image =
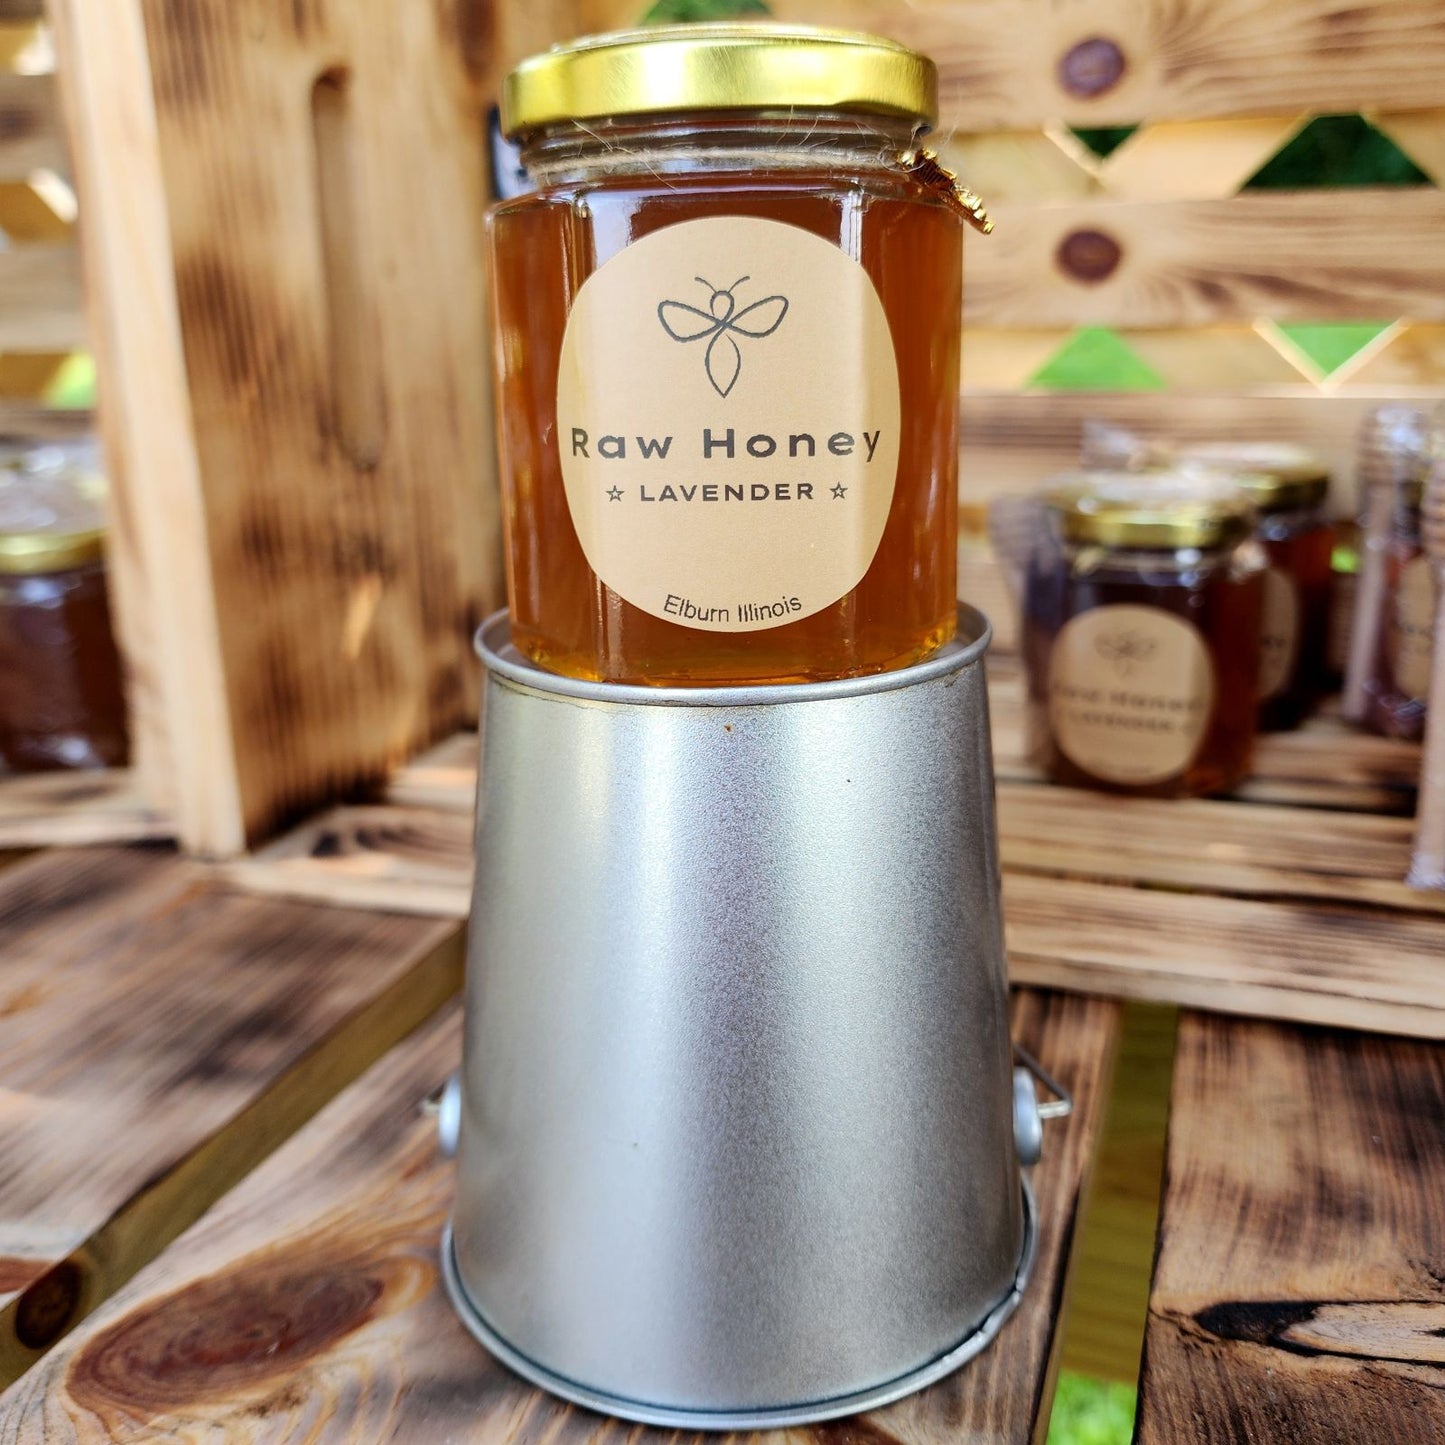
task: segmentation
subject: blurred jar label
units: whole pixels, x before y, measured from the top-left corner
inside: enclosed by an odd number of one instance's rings
[[[1205,641],[1193,625],[1162,610],[1133,603],[1096,608],[1071,618],[1059,632],[1052,651],[1049,682],[1049,719],[1058,746],[1075,765],[1103,781],[1137,785],[1163,782],[1184,772],[1199,750],[1209,726],[1215,695],[1214,671]]]
[[[1261,701],[1271,699],[1286,691],[1293,673],[1298,652],[1300,607],[1296,584],[1290,575],[1277,568],[1269,568],[1264,576],[1259,693]]]
[[[1421,555],[1408,563],[1402,570],[1396,595],[1390,641],[1390,658],[1395,690],[1405,697],[1424,700],[1429,692],[1433,647],[1433,632],[1436,608],[1436,586],[1429,556]]]
[[[801,228],[756,218],[724,217],[678,223],[628,245],[584,282],[569,313],[558,372],[558,442],[567,501],[582,549],[593,572],[626,600],[654,616],[710,631],[733,632],[765,629],[815,614],[855,589],[874,560],[893,500],[901,438],[898,367],[886,315],[868,274],[837,246]]]

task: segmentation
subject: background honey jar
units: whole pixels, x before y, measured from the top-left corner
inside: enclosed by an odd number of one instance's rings
[[[1222,469],[1249,497],[1258,512],[1256,535],[1266,555],[1261,636],[1260,727],[1266,731],[1293,728],[1302,721],[1327,687],[1334,530],[1324,511],[1330,484],[1330,473],[1306,449],[1283,443],[1222,443],[1192,446],[1179,452],[1180,460]]]
[[[1246,775],[1256,723],[1264,560],[1253,538],[1255,511],[1243,492],[1223,481],[1177,473],[1088,473],[1060,480],[1044,497],[1049,533],[1034,550],[1027,577],[1023,639],[1033,738],[1038,759],[1054,781],[1155,797],[1195,796],[1228,792]]]

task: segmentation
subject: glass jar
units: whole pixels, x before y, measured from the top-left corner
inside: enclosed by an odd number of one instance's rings
[[[10,771],[119,766],[127,761],[127,719],[120,664],[110,624],[98,479],[66,468],[42,468],[26,474],[9,473],[0,478],[0,757]]]
[[[1264,558],[1253,537],[1254,509],[1236,487],[1184,473],[1090,473],[1063,480],[1044,498],[1050,533],[1033,552],[1026,588],[1023,644],[1035,754],[1053,781],[1151,797],[1196,796],[1228,792],[1246,775],[1255,731]]]
[[[1373,671],[1368,683],[1365,722],[1372,732],[1416,741],[1424,736],[1433,656],[1438,581],[1435,564],[1422,545],[1421,508],[1425,481],[1420,475],[1399,480],[1394,489],[1395,501],[1392,523],[1383,550],[1383,605]]]
[[[1269,564],[1264,579],[1260,685],[1260,727],[1266,731],[1296,728],[1326,691],[1332,602],[1332,560],[1335,532],[1324,511],[1330,484],[1329,472],[1305,449],[1284,442],[1199,444],[1179,451],[1180,461],[1222,470],[1251,497],[1259,516],[1257,535]]]
[[[499,428],[513,641],[538,664],[576,677],[648,684],[743,684],[822,679],[886,670],[916,661],[953,635],[956,602],[957,424],[962,232],[967,217],[986,229],[978,204],[916,144],[936,115],[933,63],[889,41],[839,32],[761,25],[687,25],[583,39],[527,61],[506,79],[501,119],[537,189],[494,207],[490,219]]]

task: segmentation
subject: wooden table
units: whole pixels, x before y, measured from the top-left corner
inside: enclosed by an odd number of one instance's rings
[[[222,871],[183,861],[161,845],[42,852],[0,871],[0,1384],[0,1445],[72,1440],[469,1441],[649,1435],[549,1401],[494,1365],[455,1320],[438,1289],[435,1250],[452,1189],[426,1104],[455,1064],[474,740],[460,739],[399,775],[387,800],[318,819],[256,860]],[[1140,1386],[1140,1442],[1445,1442],[1445,985],[1443,901],[1403,889],[1410,756],[1323,724],[1268,743],[1242,803],[1134,804],[1043,787],[1022,758],[1017,682],[1006,660],[995,672],[995,721],[1016,1033],[1076,1094],[1075,1116],[1051,1125],[1034,1184],[1042,1207],[1040,1260],[1025,1303],[995,1346],[949,1381],[868,1418],[801,1432],[831,1442],[1006,1442],[1043,1438],[1087,1181],[1104,1117],[1124,996],[1181,1002],[1167,1158]]]

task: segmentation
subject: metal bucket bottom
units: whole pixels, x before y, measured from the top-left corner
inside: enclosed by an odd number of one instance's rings
[[[667,1408],[602,1392],[558,1375],[516,1350],[488,1324],[468,1294],[457,1268],[450,1220],[444,1230],[441,1246],[441,1273],[450,1300],[467,1329],[494,1357],[524,1379],[558,1397],[603,1414],[646,1425],[690,1430],[747,1431],[804,1425],[866,1412],[892,1403],[938,1381],[981,1353],[993,1340],[1020,1303],[1038,1252],[1036,1204],[1028,1179],[1021,1179],[1024,1224],[1023,1241],[1012,1285],[979,1325],[948,1351],[919,1368],[875,1386],[845,1395],[786,1407],[726,1412]]]

